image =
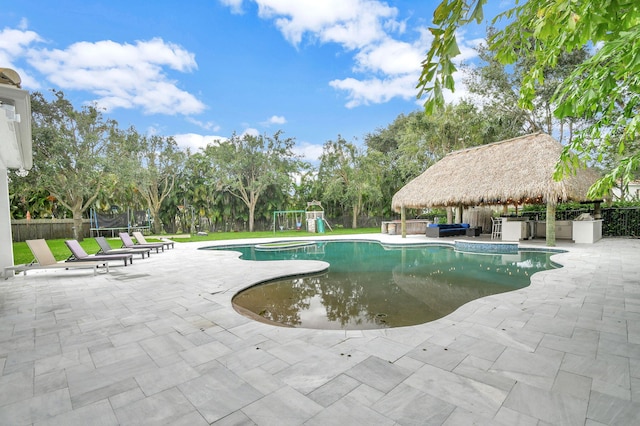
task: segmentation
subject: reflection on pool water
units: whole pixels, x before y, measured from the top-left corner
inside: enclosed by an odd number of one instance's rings
[[[349,241],[322,241],[298,246],[231,246],[210,248],[239,251],[245,260],[270,260],[301,259],[322,260],[331,264],[328,272],[319,275],[291,278],[260,284],[240,292],[232,299],[236,310],[255,319],[276,325],[320,329],[373,329],[414,325],[432,321],[447,315],[469,301],[485,296],[523,288],[529,285],[531,275],[539,271],[557,268],[557,264],[550,261],[551,252],[533,251],[522,251],[515,254],[485,254],[457,252],[452,247],[431,245],[413,246],[384,246],[377,242]]]

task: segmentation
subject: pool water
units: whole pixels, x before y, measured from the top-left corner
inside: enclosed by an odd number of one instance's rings
[[[374,329],[421,324],[441,318],[469,301],[485,296],[519,289],[529,285],[531,275],[539,271],[557,268],[557,264],[550,261],[551,252],[534,251],[511,254],[483,254],[458,252],[448,246],[423,245],[419,246],[385,246],[377,242],[347,241],[323,241],[305,245],[262,248],[254,246],[228,246],[211,248],[238,251],[245,260],[271,260],[300,259],[323,260],[330,264],[329,270],[322,274],[283,279],[260,284],[242,291],[233,298],[234,307],[238,312],[260,321],[283,326],[322,329]]]

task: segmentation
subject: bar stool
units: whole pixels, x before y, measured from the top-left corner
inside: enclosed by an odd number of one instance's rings
[[[492,222],[492,228],[491,239],[501,239],[502,229],[502,218],[491,218]]]

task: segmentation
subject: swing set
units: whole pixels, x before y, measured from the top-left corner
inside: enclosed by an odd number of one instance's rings
[[[276,231],[276,224],[280,231],[291,230],[302,230],[304,225],[303,219],[305,212],[304,210],[288,210],[284,211],[274,211],[273,216],[273,226],[274,234]]]
[[[273,230],[275,234],[277,228],[281,231],[290,230],[294,229],[298,231],[303,230],[314,233],[317,232],[324,233],[325,224],[333,232],[331,227],[324,216],[324,211],[320,201],[315,201],[307,202],[307,210],[295,210],[273,211]]]

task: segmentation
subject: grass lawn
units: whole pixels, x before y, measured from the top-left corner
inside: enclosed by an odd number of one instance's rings
[[[380,228],[361,228],[357,229],[339,229],[323,234],[312,233],[304,231],[280,231],[240,232],[212,233],[206,236],[175,237],[170,239],[176,242],[218,241],[251,238],[297,237],[307,237],[311,238],[319,236],[344,235],[371,233],[380,233]],[[31,252],[25,242],[13,242],[14,264],[28,263],[34,260]],[[72,254],[64,243],[64,239],[55,239],[46,241],[48,245],[57,260],[65,260]],[[88,254],[93,254],[99,252],[99,247],[94,238],[86,238],[80,244]],[[120,248],[122,244],[120,238],[107,238],[107,240],[113,248]],[[154,242],[159,240],[153,237],[147,238],[148,242]]]

